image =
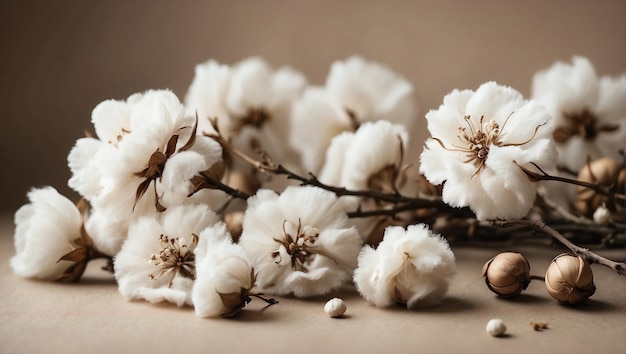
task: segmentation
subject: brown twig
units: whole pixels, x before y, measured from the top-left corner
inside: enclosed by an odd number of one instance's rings
[[[554,176],[549,174],[543,170],[535,163],[530,163],[538,169],[542,173],[538,173],[531,171],[524,167],[519,165],[518,166],[527,176],[533,180],[538,181],[542,180],[547,181],[557,181],[571,184],[591,189],[598,194],[603,195],[608,197],[622,202],[626,201],[626,196],[623,194],[615,192],[613,188],[608,188],[601,185],[558,176]]]
[[[268,155],[263,155],[263,161],[256,160],[236,148],[216,130],[217,134],[206,134],[220,144],[223,148],[251,165],[261,172],[269,172],[276,175],[282,175],[290,179],[299,181],[301,186],[308,185],[317,187],[332,192],[338,197],[345,196],[353,196],[369,198],[379,201],[393,204],[408,203],[414,203],[419,204],[424,203],[425,207],[432,207],[432,205],[440,205],[444,202],[419,199],[405,196],[398,192],[391,193],[387,193],[368,190],[352,190],[342,187],[331,186],[321,182],[315,175],[309,173],[307,177],[299,175],[280,164],[275,164]]]

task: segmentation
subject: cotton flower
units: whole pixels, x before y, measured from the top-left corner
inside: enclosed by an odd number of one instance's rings
[[[142,217],[130,223],[128,237],[114,261],[115,274],[119,287],[120,293],[128,300],[144,300],[154,303],[165,301],[181,306],[185,304],[191,305],[191,294],[193,283],[196,277],[196,257],[194,251],[199,241],[199,234],[217,221],[217,216],[204,205],[184,205],[171,208],[162,213]]]
[[[253,267],[258,273],[257,284],[264,292],[281,295],[292,294],[302,297],[325,294],[349,281],[362,243],[361,238],[356,229],[347,227],[347,217],[342,204],[337,202],[337,198],[333,193],[314,187],[298,187],[292,186],[286,188],[281,195],[269,190],[262,189],[249,199],[243,223],[243,231],[239,243],[246,253]]]
[[[408,133],[405,126],[380,120],[380,121],[363,123],[355,133],[345,132],[335,138],[328,150],[325,165],[320,175],[320,180],[329,184],[342,186],[349,189],[358,190],[372,189],[385,192],[393,192],[395,185],[395,180],[399,172],[402,163],[403,155],[408,143]]]
[[[475,92],[470,90],[455,90],[444,97],[443,105],[427,113],[428,129],[432,137],[426,140],[425,148],[420,157],[420,171],[434,186],[445,182],[442,192],[443,201],[454,207],[470,206],[479,220],[494,218],[517,218],[525,216],[532,206],[536,193],[535,186],[519,166],[533,170],[532,162],[544,169],[552,169],[556,161],[555,149],[551,141],[552,130],[549,124],[550,116],[543,106],[533,101],[527,101],[514,89],[489,82],[480,86]]]
[[[290,135],[290,121],[289,116],[292,103],[303,91],[307,81],[304,75],[289,67],[282,67],[275,70],[269,64],[259,57],[250,57],[231,67],[210,60],[196,66],[195,76],[190,86],[185,99],[185,106],[191,111],[196,111],[200,118],[199,131],[210,133],[214,131],[208,119],[217,118],[219,132],[227,139],[232,139],[238,148],[251,150],[252,145],[258,143],[273,158],[278,161],[293,158],[291,149],[283,137]]]
[[[221,146],[210,138],[195,135],[196,117],[185,114],[183,106],[171,91],[148,91],[143,94],[134,94],[125,101],[108,100],[101,103],[93,110],[92,119],[97,137],[80,138],[69,154],[68,160],[72,175],[68,185],[89,200],[94,207],[105,213],[112,222],[128,221],[131,216],[140,216],[184,203],[199,202],[216,204],[208,191],[194,194],[192,198],[187,197],[194,188],[190,180],[201,172],[205,171],[221,160]]]
[[[300,153],[304,167],[310,172],[317,173],[323,167],[326,150],[334,137],[345,131],[354,131],[361,124],[368,121],[385,120],[406,126],[407,130],[412,130],[416,109],[413,99],[413,87],[410,82],[390,69],[378,63],[365,60],[357,55],[342,61],[336,61],[332,65],[324,87],[308,87],[301,98],[294,103],[292,116],[293,132],[291,136],[291,144],[296,151]]]
[[[406,230],[401,227],[387,227],[383,240],[376,249],[365,245],[358,258],[358,266],[354,274],[354,281],[358,290],[365,299],[379,307],[389,306],[395,303],[406,304],[408,308],[413,308],[419,305],[431,305],[440,302],[447,291],[449,282],[455,272],[455,258],[446,241],[438,235],[433,235],[425,224],[409,225]]]
[[[559,154],[560,162],[571,170],[576,171],[583,167],[588,158],[594,159],[605,157],[620,160],[619,150],[623,148],[626,137],[626,73],[614,77],[597,75],[592,64],[587,58],[573,56],[572,63],[556,62],[551,66],[536,73],[533,78],[532,89],[532,97],[546,106],[549,112],[554,118],[555,129],[553,135]]]
[[[192,294],[192,298],[196,315],[200,317],[208,317],[223,316],[228,317],[237,313],[249,302],[254,294],[251,292],[254,286],[256,275],[246,259],[244,251],[238,244],[234,244],[225,224],[220,223],[200,233],[199,242],[195,252],[197,260],[197,275]]]
[[[124,219],[117,221],[111,220],[108,214],[98,209],[92,209],[89,212],[89,216],[85,222],[85,229],[93,241],[94,246],[100,251],[113,256],[117,254],[121,249],[122,245],[126,239],[128,232],[128,227],[130,222],[133,218]]]
[[[71,201],[57,192],[52,186],[38,189],[33,189],[28,194],[29,203],[21,207],[15,214],[15,222],[16,226],[14,238],[16,253],[10,260],[10,265],[14,272],[20,276],[45,280],[56,280],[73,264],[67,261],[58,261],[65,255],[71,252],[74,248],[72,242],[81,237],[81,227],[82,219],[79,211]]]
[[[408,133],[405,126],[382,120],[374,122],[365,122],[354,132],[344,132],[334,138],[326,154],[326,161],[319,177],[320,182],[353,190],[370,190],[378,192],[392,193],[401,187],[398,183],[403,161],[403,156],[408,144]],[[382,207],[374,201],[356,197],[341,197],[340,202],[344,203],[348,210],[366,210],[377,209]],[[367,241],[372,230],[378,223],[380,217],[353,218],[349,221],[356,226],[360,233]]]

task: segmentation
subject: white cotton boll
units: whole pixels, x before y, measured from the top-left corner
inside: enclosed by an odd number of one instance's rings
[[[570,63],[559,61],[547,68],[539,71],[533,76],[532,97],[547,107],[549,113],[554,117],[556,130],[554,137],[559,153],[559,162],[572,170],[577,171],[584,166],[588,158],[595,159],[602,157],[610,157],[614,159],[620,159],[619,149],[626,138],[626,99],[626,73],[616,77],[598,76],[591,62],[585,57],[573,57]]]
[[[179,306],[191,304],[191,292],[196,272],[195,258],[193,252],[197,244],[197,235],[217,221],[217,216],[204,205],[184,205],[171,208],[162,213],[145,216],[131,222],[128,232],[128,237],[114,260],[115,275],[120,293],[128,300],[145,300],[154,303],[164,301],[171,302]]]
[[[214,118],[218,118],[218,125],[222,128],[224,123],[230,118],[226,108],[226,97],[232,73],[232,69],[227,65],[221,64],[214,60],[210,60],[203,63],[196,65],[194,77],[185,97],[184,102],[186,109],[193,115],[198,114],[198,133],[209,132],[214,132],[209,119]]]
[[[508,87],[498,85],[493,81],[482,85],[474,92],[456,90],[447,95],[439,109],[427,113],[428,128],[432,136],[426,141],[424,150],[420,156],[420,172],[433,184],[437,185],[445,182],[442,193],[443,201],[454,207],[471,207],[479,220],[499,218],[520,218],[526,215],[532,206],[536,193],[536,185],[527,178],[521,168],[534,169],[533,162],[546,170],[554,168],[556,161],[556,151],[551,139],[552,128],[549,115],[544,107],[532,101],[525,101],[518,92]]]
[[[97,163],[96,156],[97,152],[103,147],[103,143],[99,140],[94,138],[82,138],[77,140],[74,146],[70,151],[67,158],[69,167],[72,175],[68,182],[68,186],[85,198],[90,201],[101,193],[101,186],[100,182],[101,174]]]
[[[333,138],[342,132],[351,129],[351,124],[348,116],[344,109],[322,87],[308,87],[299,100],[294,101],[291,117],[292,134],[290,136],[290,143],[293,149],[300,154],[304,168],[309,172],[317,174],[323,166],[326,152]]]
[[[491,336],[498,337],[504,335],[506,331],[506,326],[502,320],[500,319],[493,319],[489,320],[486,326],[486,332],[490,334]]]
[[[191,140],[196,117],[191,115],[185,115],[185,109],[178,99],[171,91],[159,90],[132,95],[125,101],[106,101],[94,108],[94,122],[106,126],[101,129],[109,131],[116,130],[105,125],[106,120],[128,122],[123,125],[114,143],[100,139],[89,143],[78,143],[70,155],[69,160],[73,175],[69,182],[72,188],[91,193],[87,197],[93,206],[109,216],[112,222],[122,222],[130,218],[149,214],[158,210],[190,202],[187,197],[192,187],[189,179],[208,168],[221,159],[221,146],[207,137],[200,136]],[[119,115],[128,115],[121,119]]]
[[[94,129],[99,140],[115,145],[131,130],[130,121],[133,108],[123,101],[109,99],[100,103],[93,109],[91,122],[94,126]]]
[[[425,225],[410,225],[406,230],[401,227],[387,227],[384,237],[376,250],[368,246],[364,247],[358,259],[358,266],[354,273],[354,281],[358,290],[365,299],[379,307],[389,306],[394,303],[404,303],[409,308],[420,306],[427,306],[439,303],[447,291],[449,282],[456,271],[455,258],[446,241],[441,236],[432,234]]]
[[[200,235],[200,241],[196,250],[197,262],[197,277],[193,288],[192,297],[196,315],[200,317],[212,317],[231,314],[245,305],[246,295],[242,298],[241,289],[250,290],[254,287],[252,269],[244,257],[244,253],[239,245],[234,244],[225,224],[219,223],[214,226],[203,231]],[[232,300],[224,302],[222,298]]]
[[[88,234],[91,238],[96,249],[103,253],[114,257],[120,250],[127,236],[129,222],[131,218],[117,221],[111,219],[107,213],[97,209],[92,209],[89,214],[89,216],[85,222],[85,228]]]
[[[347,308],[343,300],[339,298],[334,298],[330,300],[325,304],[324,309],[325,313],[334,318],[342,317],[346,311],[348,309]]]
[[[321,182],[329,185],[340,186],[344,168],[346,150],[350,147],[354,138],[354,133],[350,132],[343,132],[332,139],[331,144],[326,153],[325,163],[318,177]]]
[[[409,81],[382,64],[366,60],[358,56],[353,56],[343,61],[337,61],[332,64],[326,83],[327,90],[344,107],[354,112],[360,122],[379,120],[385,120],[404,125],[410,130],[415,120],[416,109],[413,97],[413,86]]]
[[[280,110],[291,105],[293,101],[301,96],[307,84],[307,79],[303,74],[289,67],[282,67],[275,72],[271,80],[271,85],[273,93],[274,93],[269,102],[269,106],[274,110]]]
[[[533,77],[531,90],[533,99],[537,99],[546,106],[559,125],[564,118],[564,113],[581,110],[586,106],[590,107],[597,99],[598,78],[592,64],[588,59],[581,57],[573,57],[571,64],[561,61],[556,62],[548,68],[536,72]]]
[[[348,227],[344,207],[333,193],[314,187],[293,187],[287,187],[280,196],[271,191],[261,190],[253,197],[248,200],[248,207],[244,216],[243,231],[239,243],[246,253],[258,274],[257,283],[265,292],[275,294],[293,294],[298,297],[302,297],[326,294],[342,285],[350,278],[355,265],[355,261],[362,244],[361,238],[356,229]]]
[[[291,138],[291,145],[301,155],[303,164],[308,171],[317,174],[324,163],[325,153],[331,142],[332,138],[344,131],[352,131],[360,124],[367,121],[386,120],[406,126],[409,131],[414,124],[416,109],[413,97],[413,86],[409,81],[384,66],[374,62],[367,61],[360,57],[355,56],[343,61],[336,61],[332,65],[324,87],[312,87],[306,90],[301,98],[294,103],[292,114],[293,132]]]
[[[82,219],[78,210],[70,200],[60,194],[51,186],[38,189],[32,189],[28,194],[29,203],[21,207],[15,214],[15,223],[16,227],[14,237],[16,253],[10,260],[10,266],[16,274],[24,277],[47,280],[54,280],[63,274],[72,263],[67,261],[59,261],[60,258],[73,250],[71,242],[81,237],[80,231]]]
[[[365,123],[358,129],[350,146],[346,151],[344,158],[345,162],[342,173],[341,185],[349,189],[358,190],[363,190],[368,189],[369,182],[376,174],[389,167],[399,170],[402,164],[403,152],[406,150],[408,142],[408,133],[404,126],[390,123],[391,122],[381,120],[373,123]],[[386,186],[391,189],[392,185]]]
[[[226,104],[230,112],[237,116],[241,116],[245,115],[248,109],[262,107],[266,106],[271,96],[271,91],[267,89],[271,80],[272,70],[268,64],[262,59],[258,57],[250,57],[240,62],[233,68],[233,72],[228,93],[226,97]]]
[[[206,171],[209,167],[206,163],[205,157],[193,151],[187,151],[176,154],[169,159],[165,165],[160,181],[164,191],[164,200],[169,205],[183,204],[193,187],[189,180],[203,171]]]

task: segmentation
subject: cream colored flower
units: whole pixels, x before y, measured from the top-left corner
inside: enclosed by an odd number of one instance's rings
[[[538,72],[533,76],[532,97],[546,106],[549,112],[555,118],[553,135],[559,154],[559,161],[571,170],[576,172],[583,167],[588,158],[593,159],[608,157],[618,161],[622,159],[619,150],[624,148],[624,141],[626,141],[626,73],[614,77],[608,76],[598,76],[591,62],[587,58],[575,56],[571,63],[557,62],[548,68]]]
[[[347,226],[347,217],[343,208],[333,193],[314,187],[292,187],[286,188],[281,196],[270,190],[259,190],[255,196],[249,199],[243,223],[243,231],[239,243],[248,256],[253,267],[258,273],[257,284],[263,291],[273,294],[291,294],[302,297],[326,294],[350,280],[362,242],[357,230]]]
[[[294,162],[295,156],[290,147],[284,140],[284,136],[289,136],[291,131],[290,112],[293,101],[300,96],[307,82],[305,76],[290,67],[273,68],[265,61],[258,57],[250,57],[230,67],[211,60],[196,66],[196,73],[185,99],[185,105],[190,112],[197,112],[200,118],[199,131],[210,133],[214,131],[209,119],[217,118],[218,127],[222,135],[233,142],[240,150],[249,151],[257,144],[275,160],[283,163]]]
[[[234,244],[225,224],[221,223],[207,229],[200,234],[198,246],[195,251],[197,259],[197,275],[192,294],[192,298],[196,315],[200,317],[213,317],[218,316],[229,317],[236,314],[241,310],[251,301],[251,297],[259,296],[252,291],[255,285],[256,275],[246,258],[244,251],[238,244]]]
[[[304,93],[301,99],[295,102],[292,116],[293,132],[290,138],[292,147],[301,154],[303,166],[310,172],[317,174],[324,164],[325,153],[334,137],[345,131],[354,131],[363,123],[369,121],[385,120],[405,126],[409,132],[414,124],[416,109],[412,95],[413,87],[410,82],[390,69],[378,63],[366,60],[358,56],[353,56],[343,61],[336,61],[332,65],[324,87],[309,87]]]
[[[456,90],[445,96],[443,103],[438,109],[428,112],[426,117],[431,138],[427,139],[424,150],[420,157],[420,171],[435,186],[443,183],[442,200],[454,207],[471,207],[479,220],[495,218],[519,218],[525,216],[532,206],[536,195],[535,185],[519,167],[534,169],[533,163],[548,170],[554,167],[556,162],[556,152],[551,140],[552,131],[549,114],[543,106],[533,101],[527,101],[514,89],[489,82],[480,86],[476,91]]]
[[[165,208],[187,203],[197,203],[218,204],[210,198],[210,192],[201,191],[188,198],[193,186],[190,180],[199,173],[207,170],[221,159],[221,146],[210,138],[195,135],[195,116],[185,115],[184,108],[171,91],[148,91],[142,94],[131,95],[126,101],[107,100],[101,103],[93,110],[92,120],[97,136],[79,139],[67,158],[72,172],[69,185],[87,199],[94,207],[107,215],[112,222],[127,222],[130,218],[161,211]]]
[[[45,280],[54,280],[60,277],[73,263],[66,261],[59,261],[63,256],[71,252],[74,248],[72,242],[81,237],[81,227],[82,219],[79,211],[71,201],[57,192],[52,186],[38,189],[33,189],[28,194],[29,203],[21,207],[15,214],[15,223],[16,227],[14,237],[16,253],[10,260],[10,265],[14,272],[20,276]]]
[[[455,272],[455,257],[445,239],[438,235],[433,235],[425,224],[407,226],[406,230],[401,227],[387,227],[383,240],[376,249],[369,246],[364,247],[358,259],[358,266],[354,274],[354,281],[358,290],[365,299],[379,307],[384,307],[396,303],[405,304],[408,308],[439,303],[447,291],[449,282]]]
[[[184,205],[171,208],[162,213],[140,217],[129,225],[128,237],[114,261],[115,274],[118,284],[120,293],[128,300],[144,300],[154,303],[165,301],[181,306],[185,304],[191,305],[191,293],[196,274],[196,257],[194,251],[199,241],[198,235],[217,221],[217,216],[204,205]]]

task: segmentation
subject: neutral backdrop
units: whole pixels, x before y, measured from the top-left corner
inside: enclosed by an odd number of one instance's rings
[[[230,65],[251,55],[260,55],[274,66],[290,65],[304,73],[312,83],[323,84],[331,62],[356,54],[384,63],[414,82],[420,122],[428,110],[438,107],[444,95],[455,88],[476,88],[483,82],[491,80],[514,87],[527,96],[533,73],[559,60],[569,60],[574,55],[583,55],[591,59],[600,74],[617,74],[626,71],[626,2],[622,0],[441,1],[293,0],[170,1],[158,0],[23,1],[1,0],[0,5],[0,120],[2,137],[0,141],[0,210],[11,213],[26,201],[25,195],[32,186],[52,185],[71,198],[77,197],[65,187],[69,176],[66,157],[75,140],[91,129],[90,112],[99,102],[110,98],[123,99],[132,93],[150,89],[171,88],[182,100],[193,77],[195,65],[211,58]],[[427,137],[422,123],[414,134],[414,142]]]

